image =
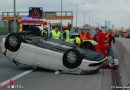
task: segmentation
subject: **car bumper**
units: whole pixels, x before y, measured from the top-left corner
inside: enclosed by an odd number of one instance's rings
[[[84,59],[83,60],[79,68],[80,68],[84,71],[91,71],[100,69],[102,66],[106,61],[107,57],[105,57],[105,58],[99,61],[92,61]]]

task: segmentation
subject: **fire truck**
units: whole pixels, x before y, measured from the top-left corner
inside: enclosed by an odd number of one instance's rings
[[[45,30],[47,37],[51,29],[51,23],[48,22],[44,20],[20,20],[18,26],[18,31],[21,32],[31,32],[33,28],[34,30],[34,27],[36,31],[40,34],[41,32],[41,30]],[[36,29],[37,27],[37,31]]]

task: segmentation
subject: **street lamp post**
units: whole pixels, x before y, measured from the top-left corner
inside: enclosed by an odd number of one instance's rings
[[[72,2],[69,4],[72,4],[76,6],[76,29],[78,26],[78,10],[79,6],[75,4],[72,3]],[[82,4],[86,4],[84,3],[79,3]]]
[[[89,19],[89,25],[91,25],[91,21],[90,23],[91,19],[91,18],[90,15],[88,21]]]
[[[61,33],[62,31],[62,0],[61,1]]]
[[[14,16],[15,18],[16,8],[16,0],[14,0]]]
[[[78,19],[78,6],[76,4],[76,27],[77,29]]]
[[[84,11],[84,26],[86,23],[86,19],[85,21],[86,17],[86,13]]]
[[[17,31],[16,30],[16,0],[14,0],[14,26],[13,30],[14,28],[13,32]]]

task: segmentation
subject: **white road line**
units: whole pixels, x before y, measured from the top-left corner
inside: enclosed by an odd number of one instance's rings
[[[1,83],[0,84],[1,84],[0,87],[5,86],[5,85],[9,83],[10,80],[14,80],[13,81],[18,79],[32,72],[33,72],[33,70],[30,70],[26,71],[20,74],[9,79]],[[3,86],[1,86],[1,85],[2,85]]]

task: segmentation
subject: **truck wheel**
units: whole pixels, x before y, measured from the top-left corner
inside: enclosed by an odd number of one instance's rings
[[[12,33],[8,35],[5,42],[5,48],[9,50],[9,51],[16,52],[20,47],[22,39],[21,38],[18,34],[14,33]]]
[[[47,37],[48,35],[48,30],[44,30],[43,32],[42,30],[42,35],[43,37]]]
[[[73,69],[78,67],[78,65],[79,67],[81,63],[83,58],[82,57],[79,51],[75,49],[72,49],[68,50],[63,56],[63,60],[62,58],[63,64],[64,66],[70,69]]]

